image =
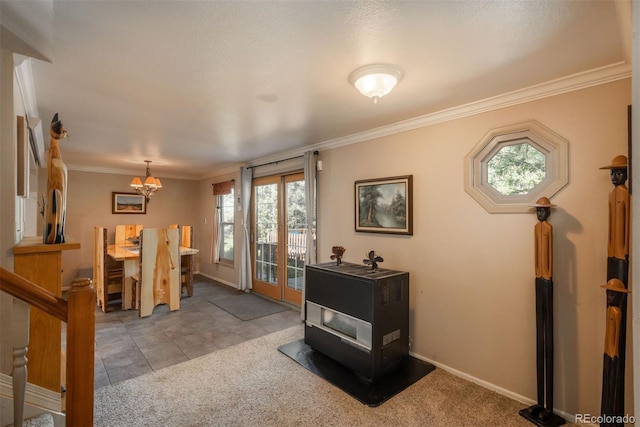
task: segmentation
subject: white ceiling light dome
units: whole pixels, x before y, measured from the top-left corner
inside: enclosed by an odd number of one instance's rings
[[[402,69],[397,66],[388,64],[371,64],[359,68],[352,72],[349,77],[349,81],[364,95],[373,99],[374,103],[377,103],[378,99],[389,93],[402,78],[403,74]]]

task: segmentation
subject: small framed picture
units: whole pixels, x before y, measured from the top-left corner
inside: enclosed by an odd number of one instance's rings
[[[135,193],[128,193],[112,192],[112,214],[146,214],[146,200],[145,196]]]
[[[412,235],[412,175],[403,176],[355,181],[355,232],[367,232]]]

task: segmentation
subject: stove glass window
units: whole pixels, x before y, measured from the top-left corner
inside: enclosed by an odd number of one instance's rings
[[[354,339],[357,339],[357,328],[356,319],[334,311],[323,308],[322,311],[322,325]]]

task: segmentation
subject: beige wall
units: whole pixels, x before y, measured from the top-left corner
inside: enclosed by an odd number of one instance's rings
[[[413,353],[511,394],[531,399],[536,397],[533,227],[537,221],[536,214],[489,214],[463,190],[464,157],[490,129],[533,119],[552,129],[569,141],[570,183],[552,200],[557,206],[549,220],[554,227],[555,247],[554,285],[555,289],[555,406],[566,413],[600,413],[601,380],[606,298],[601,286],[606,280],[607,199],[612,186],[607,172],[597,169],[627,150],[627,106],[631,101],[630,79],[410,131],[358,144],[321,152],[324,170],[319,173],[319,261],[328,262],[333,245],[346,246],[345,261],[359,263],[369,250],[376,250],[385,260],[382,267],[410,271],[410,329]],[[409,237],[354,232],[354,180],[410,174],[414,177],[414,235]],[[627,404],[631,413],[633,400],[629,392]],[[631,363],[626,373],[631,384]]]
[[[62,280],[63,286],[69,285],[75,277],[92,277],[93,249],[93,227],[97,225],[107,227],[109,242],[113,243],[116,224],[141,224],[147,227],[157,228],[166,227],[170,224],[193,225],[195,234],[200,233],[196,215],[199,204],[197,181],[172,179],[161,177],[163,187],[156,195],[152,196],[145,215],[131,214],[111,214],[111,202],[112,192],[131,192],[129,184],[133,176],[101,173],[85,172],[70,170],[68,174],[67,217],[65,235],[72,237],[81,243],[81,250],[68,251],[63,254],[63,273]],[[46,174],[42,172],[40,182],[40,194],[46,187]],[[61,148],[63,161],[64,159],[64,141]],[[196,254],[196,270],[200,256]],[[144,164],[139,172],[144,173]]]

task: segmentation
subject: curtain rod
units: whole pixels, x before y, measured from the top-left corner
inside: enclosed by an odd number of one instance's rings
[[[296,156],[280,160],[265,163],[257,165],[249,166],[248,165],[247,169],[251,169],[259,167],[273,164],[277,164],[281,162],[287,161],[299,158],[304,157],[304,155],[298,155],[300,156]],[[319,153],[317,150],[313,152],[314,155],[318,155]]]

